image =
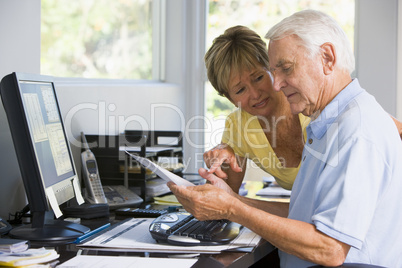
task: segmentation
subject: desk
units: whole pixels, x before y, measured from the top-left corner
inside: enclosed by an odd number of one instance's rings
[[[262,259],[274,251],[275,248],[269,243],[265,241],[261,241],[259,245],[251,253],[239,252],[222,252],[218,254],[200,254],[196,256],[187,254],[186,256],[199,259],[193,266],[195,268],[202,267],[200,268],[209,267],[207,268],[235,267],[242,268],[250,266]],[[84,255],[115,256],[121,256],[150,257],[174,257],[176,254],[156,253],[121,252],[90,249],[78,249],[74,243],[69,245],[60,246],[56,249],[60,254],[60,262],[64,262],[73,257],[79,252]],[[107,223],[115,224],[119,221],[114,220],[114,216],[112,212],[110,219],[84,220],[80,223],[94,229]],[[255,191],[260,189],[263,185],[254,185],[250,183],[252,187],[248,188],[250,197]],[[269,261],[263,266],[267,267],[271,267]],[[158,207],[158,205],[153,205],[153,207],[159,209],[164,207]],[[182,256],[184,254],[177,254]]]
[[[238,268],[242,268],[250,266],[264,257],[274,250],[273,246],[267,242],[263,241],[252,253],[230,252],[223,252],[219,254],[204,254],[197,256],[192,256],[199,259],[192,267],[197,268],[202,268],[206,267],[211,268],[219,268],[223,267]],[[56,249],[60,255],[59,261],[62,263],[74,257],[79,253],[83,255],[115,256],[125,256],[148,257],[174,257],[174,254],[148,253],[121,252],[109,251],[86,250],[78,249],[73,243],[68,245],[58,246]],[[183,256],[183,253],[178,255]]]
[[[239,252],[222,252],[218,254],[199,254],[195,257],[193,254],[192,258],[198,258],[197,262],[192,266],[195,268],[206,267],[210,268],[233,267],[241,268],[250,266],[269,255],[275,248],[269,243],[265,241],[261,241],[259,245],[251,253]],[[140,257],[165,257],[174,256],[175,254],[140,252],[105,251],[90,249],[80,249],[74,244],[66,244],[68,245],[55,246],[56,251],[60,254],[59,260],[60,264],[80,254],[85,255],[110,256],[133,256]],[[93,230],[107,223],[115,224],[119,222],[115,217],[113,211],[110,216],[111,217],[88,220],[82,219],[81,224],[88,227]],[[263,267],[271,267],[269,261]],[[152,205],[156,208],[163,208],[163,206],[157,207],[160,205]],[[249,189],[249,194],[252,194],[253,190]],[[34,245],[37,247],[41,245]],[[178,254],[182,256],[184,254]]]
[[[191,267],[198,268],[204,267],[213,268],[229,267],[240,268],[248,267],[250,266],[272,252],[274,248],[271,244],[265,241],[262,241],[251,253],[237,252],[223,252],[219,254],[203,254],[196,256],[189,256],[194,258],[198,258],[198,261]],[[85,255],[115,256],[165,257],[172,256],[175,254],[150,253],[126,252],[106,251],[82,249],[77,248],[75,244],[68,244],[55,247],[60,256],[59,261],[62,263],[74,257],[79,253]],[[109,222],[113,224],[117,223],[112,215],[110,219],[84,220],[80,223],[93,229],[105,224],[105,223]],[[184,254],[178,254],[182,256]]]

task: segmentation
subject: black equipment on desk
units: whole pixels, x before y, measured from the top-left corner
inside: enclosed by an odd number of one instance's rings
[[[199,245],[217,245],[229,243],[239,235],[242,226],[236,223],[226,220],[199,221],[193,217],[190,213],[184,212],[175,212],[162,215],[153,221],[150,226],[149,230],[153,238],[159,242],[165,242],[176,245],[198,246]]]
[[[115,209],[115,213],[116,219],[122,219],[134,217],[135,218],[156,218],[164,214],[168,213],[168,210],[162,209],[139,208],[120,208],[116,210]]]
[[[7,221],[3,220],[0,216],[0,235],[2,235],[8,233],[12,228],[10,224]]]

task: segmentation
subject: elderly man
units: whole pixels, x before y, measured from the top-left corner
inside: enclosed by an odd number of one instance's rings
[[[260,235],[280,250],[281,267],[309,267],[315,263],[327,266],[337,266],[345,262],[374,264],[389,267],[402,267],[402,214],[400,210],[402,182],[402,144],[392,120],[371,95],[361,88],[357,79],[352,79],[350,75],[354,68],[354,57],[346,36],[337,23],[330,17],[320,12],[307,10],[296,13],[277,24],[267,33],[266,38],[270,40],[268,51],[271,71],[274,76],[274,89],[285,94],[293,112],[310,116],[312,121],[307,128],[307,138],[303,153],[301,166],[292,190],[290,205],[250,199],[236,195],[223,181],[201,168],[199,174],[212,183],[194,187],[182,187],[169,183],[171,190],[187,210],[200,220],[225,218],[242,224]]]

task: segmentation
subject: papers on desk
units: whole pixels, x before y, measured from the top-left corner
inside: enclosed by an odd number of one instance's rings
[[[279,186],[269,186],[259,190],[256,194],[256,195],[263,196],[268,196],[285,197],[290,197],[291,193],[291,191],[285,189]]]
[[[229,244],[213,246],[177,246],[169,244],[160,244],[155,241],[149,232],[149,226],[154,219],[146,219],[132,218],[114,226],[115,227],[105,232],[94,238],[77,245],[77,246],[81,248],[111,251],[146,252],[177,253],[202,253],[217,254],[223,251],[235,250],[238,248],[242,248],[244,253],[244,248],[248,248],[250,251],[258,244],[261,239],[261,237],[246,228],[242,228],[241,232],[238,237]]]
[[[15,253],[22,252],[28,249],[29,245],[28,241],[26,240],[13,239],[5,238],[0,238],[0,254],[3,253]]]
[[[62,264],[57,266],[59,268],[66,268],[77,267],[82,268],[105,267],[117,267],[121,268],[142,267],[165,267],[186,268],[191,267],[198,259],[160,258],[154,258],[114,256],[102,256],[84,255],[80,255],[73,258]]]
[[[146,168],[157,174],[158,176],[166,181],[171,181],[178,185],[189,186],[194,186],[194,184],[167,170],[159,166],[148,159],[132,154],[127,151],[125,151],[125,152],[136,160],[142,165]]]
[[[0,254],[0,266],[18,267],[31,265],[47,263],[52,261],[58,259],[59,255],[54,249],[47,249],[43,248],[35,249],[31,248],[23,252],[17,253],[6,253]]]
[[[159,146],[155,147],[146,147],[146,152],[149,153],[154,153],[166,151],[171,151],[172,149],[172,147],[164,147]],[[120,146],[119,149],[120,151],[141,152],[141,147],[139,146]]]
[[[162,205],[173,206],[181,206],[181,205],[177,199],[175,195],[171,194],[169,195],[165,195],[161,197],[153,197],[154,201],[154,204]]]

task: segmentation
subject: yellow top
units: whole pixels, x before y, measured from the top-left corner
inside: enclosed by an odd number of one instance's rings
[[[224,134],[223,132],[222,142],[231,146],[237,155],[253,160],[259,167],[274,177],[279,185],[286,189],[291,189],[299,169],[300,165],[295,168],[289,168],[283,167],[266,137],[262,129],[257,117],[250,114],[240,109],[237,109],[228,116],[226,120]],[[303,132],[304,140],[306,140],[306,128],[310,121],[310,118],[303,115],[299,114],[300,121]]]

